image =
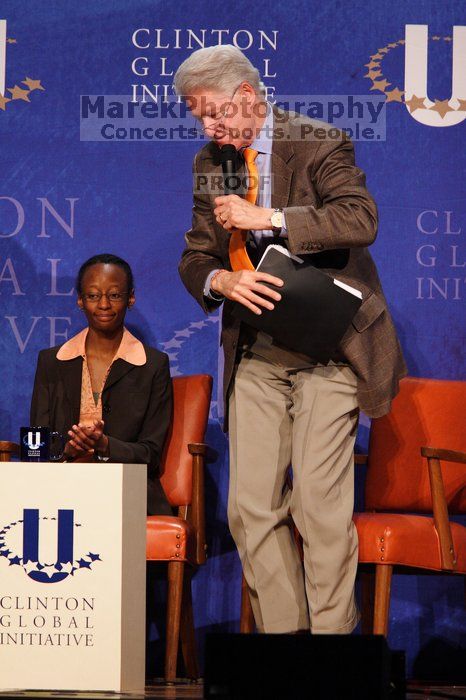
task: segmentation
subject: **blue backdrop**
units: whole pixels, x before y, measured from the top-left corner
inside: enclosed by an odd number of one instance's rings
[[[130,96],[170,95],[173,73],[183,59],[199,46],[235,42],[259,68],[272,101],[283,95],[301,96],[317,117],[320,104],[345,102],[340,125],[350,124],[347,100],[350,95],[364,104],[375,97],[384,102],[376,136],[356,139],[357,162],[367,172],[368,186],[380,208],[379,236],[372,249],[402,342],[411,375],[466,379],[463,348],[465,331],[466,129],[466,14],[464,3],[429,0],[373,2],[335,0],[279,3],[238,1],[218,7],[207,1],[166,3],[149,0],[113,0],[49,3],[2,1],[0,20],[0,340],[2,395],[0,407],[0,438],[18,440],[19,425],[26,425],[37,350],[62,342],[83,327],[72,285],[80,262],[98,252],[112,252],[128,259],[135,271],[137,303],[127,319],[132,332],[169,353],[173,375],[200,372],[212,373],[216,383],[207,440],[218,450],[218,460],[207,469],[209,562],[194,580],[196,622],[201,636],[208,629],[236,630],[239,616],[239,564],[227,529],[225,508],[228,464],[226,442],[219,425],[218,382],[218,316],[205,317],[178,279],[177,265],[191,217],[191,161],[201,142],[188,138],[128,138],[118,125],[128,130],[134,122],[85,113],[86,96],[112,95],[127,105]],[[410,672],[418,676],[435,673],[435,658],[444,662],[466,645],[466,618],[463,610],[462,581],[414,578],[395,581],[392,602],[390,644],[408,650]],[[428,85],[421,80],[427,56],[421,51],[424,33],[428,57]],[[365,446],[369,422],[363,419],[358,442]]]

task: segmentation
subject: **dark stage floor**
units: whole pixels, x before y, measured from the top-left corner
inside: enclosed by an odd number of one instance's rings
[[[48,691],[32,691],[0,692],[0,700],[5,700],[21,698],[32,700],[57,700],[57,698],[84,700],[143,700],[147,699],[154,700],[170,699],[174,700],[187,698],[199,700],[203,699],[203,687],[202,683],[179,682],[173,685],[167,685],[161,681],[147,686],[144,695],[128,693],[119,694],[115,693],[95,693]],[[440,700],[444,698],[466,698],[466,686],[434,686],[423,684],[409,683],[406,700]],[[338,700],[346,700],[342,698]]]

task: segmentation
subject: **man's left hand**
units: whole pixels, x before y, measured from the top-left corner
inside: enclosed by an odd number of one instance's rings
[[[214,212],[217,222],[226,230],[238,229],[243,230],[271,230],[272,226],[270,218],[274,210],[267,208],[257,206],[236,195],[223,195],[215,198],[215,207]]]

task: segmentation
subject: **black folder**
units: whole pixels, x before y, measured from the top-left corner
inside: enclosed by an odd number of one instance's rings
[[[258,271],[266,272],[284,280],[284,286],[280,288],[265,284],[281,294],[281,300],[275,303],[275,308],[271,311],[262,308],[262,315],[256,315],[243,305],[236,302],[233,312],[235,316],[249,325],[270,335],[276,343],[306,355],[313,359],[326,364],[331,358],[362,302],[359,296],[341,287],[331,276],[312,265],[312,255],[301,258],[292,257],[277,246],[269,246],[257,268]]]

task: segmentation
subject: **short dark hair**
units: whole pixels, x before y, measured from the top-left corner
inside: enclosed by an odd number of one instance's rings
[[[126,261],[119,257],[112,254],[97,254],[86,261],[82,264],[79,270],[76,282],[76,288],[79,295],[82,295],[82,280],[85,272],[90,267],[97,264],[110,264],[118,266],[124,270],[127,278],[128,292],[134,291],[134,280],[132,271],[130,266]]]

